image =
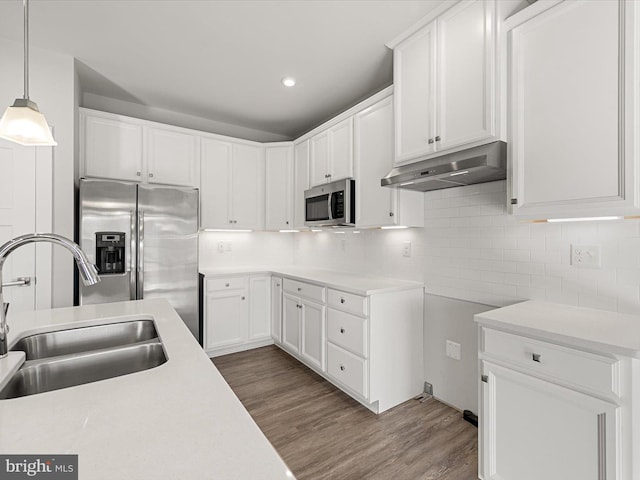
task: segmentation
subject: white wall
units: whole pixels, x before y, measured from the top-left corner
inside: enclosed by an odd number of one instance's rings
[[[217,232],[201,231],[199,235],[199,264],[201,270],[217,268],[251,266],[268,266],[289,265],[293,264],[293,235],[275,232]],[[230,250],[222,252],[218,250],[219,242],[224,242],[229,246]]]
[[[30,96],[36,103],[54,129],[54,135],[59,146],[53,148],[53,194],[52,203],[54,232],[72,238],[74,234],[74,146],[75,139],[74,124],[74,94],[75,84],[74,61],[72,57],[36,48],[30,48]],[[0,63],[2,70],[0,77],[0,107],[2,111],[23,94],[23,44],[0,38]],[[73,258],[60,248],[53,248],[53,287],[52,298],[53,306],[57,307],[73,305]]]
[[[180,113],[127,101],[110,98],[90,93],[83,92],[81,102],[81,106],[83,107],[172,125],[239,138],[244,138],[262,142],[274,142],[291,140],[288,136],[259,130],[195,116]]]

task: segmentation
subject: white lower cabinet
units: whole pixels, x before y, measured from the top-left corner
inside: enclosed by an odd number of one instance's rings
[[[271,336],[271,275],[235,277],[228,278],[205,277],[204,326],[205,351],[212,356],[227,354],[273,343]]]
[[[486,480],[565,480],[569,479],[618,480],[635,478],[629,476],[629,460],[623,455],[629,416],[625,400],[628,396],[622,372],[627,371],[627,363],[610,355],[600,355],[483,327],[480,331],[480,383],[479,478]]]
[[[423,380],[423,291],[421,287],[401,291],[361,295],[335,289],[325,286],[284,278],[283,309],[283,349],[308,366],[375,413],[380,413],[418,395],[422,390]]]

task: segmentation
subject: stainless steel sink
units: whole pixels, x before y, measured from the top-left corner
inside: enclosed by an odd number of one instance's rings
[[[0,399],[7,399],[31,395],[89,383],[129,374],[153,368],[165,363],[167,359],[161,342],[157,339],[140,343],[128,345],[28,361],[19,369],[0,392]]]
[[[25,351],[27,361],[96,350],[131,344],[153,339],[158,337],[153,321],[146,319],[68,329],[31,335],[20,340],[10,349],[14,351]]]

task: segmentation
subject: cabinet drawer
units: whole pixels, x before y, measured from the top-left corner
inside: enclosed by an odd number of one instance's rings
[[[292,293],[292,294],[305,297],[316,301],[320,303],[325,303],[325,288],[322,286],[316,285],[285,278],[283,282],[285,292]]]
[[[328,296],[328,305],[334,308],[358,315],[366,316],[368,312],[367,305],[367,298],[362,296],[330,289],[328,289],[327,298]]]
[[[496,330],[483,328],[483,351],[485,355],[501,359],[554,378],[568,384],[583,387],[599,393],[620,395],[620,385],[619,360],[524,337]]]
[[[328,342],[327,357],[327,371],[330,376],[356,393],[366,398],[368,397],[368,393],[367,370],[366,365],[367,361],[344,350]]]
[[[329,341],[363,357],[367,357],[367,319],[329,308],[328,310],[327,335]]]
[[[209,292],[225,290],[238,289],[244,289],[248,288],[249,284],[249,277],[231,277],[229,278],[206,278],[206,291]]]

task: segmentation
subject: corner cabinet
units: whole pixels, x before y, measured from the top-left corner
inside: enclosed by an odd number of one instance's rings
[[[416,227],[424,227],[424,193],[403,189],[382,187],[380,181],[393,167],[393,97],[389,96],[356,114],[354,118],[354,175],[356,179],[356,223],[357,227],[373,227],[398,225]]]
[[[220,229],[237,229],[260,230],[264,229],[264,199],[265,177],[264,149],[260,144],[256,145],[208,138],[203,138],[201,142],[201,187],[200,191],[201,209],[201,228]]]
[[[265,228],[272,231],[294,229],[293,178],[293,149],[292,145],[278,146],[267,145],[265,151],[266,174],[265,191],[265,205],[266,209]]]
[[[394,51],[395,119],[395,160],[398,165],[427,157],[437,152],[482,144],[497,139],[498,94],[497,62],[498,58],[497,5],[496,0],[466,0],[456,3],[417,31],[391,44]]]
[[[254,275],[252,276],[226,277],[206,276],[204,283],[204,347],[207,354],[214,356],[226,354],[266,345],[273,343],[271,336],[271,275]]]
[[[564,346],[557,343],[481,326],[479,342],[480,375],[479,477],[484,480],[536,480],[542,478],[550,480],[583,479],[606,480],[632,480],[631,458],[635,455],[631,451],[631,396],[630,381],[631,359]]]
[[[199,187],[199,151],[200,139],[196,132],[134,118],[81,108],[80,113],[80,175],[86,177],[131,181],[144,183]]]
[[[512,213],[533,218],[620,215],[637,215],[640,207],[638,196],[639,83],[640,39],[639,3],[634,1],[593,0],[589,1],[539,1],[505,21],[509,55],[508,60],[510,119],[508,127],[508,141],[512,163],[510,179],[510,199]]]

